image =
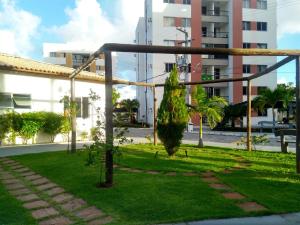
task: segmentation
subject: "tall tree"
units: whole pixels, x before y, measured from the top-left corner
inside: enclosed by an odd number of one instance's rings
[[[225,98],[216,96],[209,98],[204,88],[200,85],[198,85],[192,95],[193,100],[194,104],[192,106],[192,112],[196,113],[199,115],[200,119],[199,134],[199,138],[198,147],[202,148],[204,147],[203,142],[203,117],[206,117],[209,125],[213,129],[217,124],[221,122],[224,116],[224,107],[228,105],[227,101]]]
[[[137,99],[132,99],[134,100],[128,99],[126,99],[121,101],[120,105],[125,108],[128,113],[129,117],[130,123],[133,123],[134,121],[134,109],[137,109],[139,107],[139,103]]]
[[[269,88],[267,88],[261,92],[262,93],[253,100],[254,102],[253,106],[261,112],[262,112],[267,108],[269,107],[272,108],[272,114],[273,124],[272,131],[274,134],[275,130],[275,107],[278,102],[283,101],[284,97],[284,92],[282,88],[278,87],[273,90],[272,90]]]
[[[158,110],[157,125],[158,132],[158,136],[162,142],[169,156],[173,156],[177,152],[180,145],[183,137],[183,133],[188,121],[189,116],[188,114],[188,110],[185,103],[185,95],[186,91],[184,86],[180,86],[178,80],[178,76],[176,67],[171,72],[169,77],[165,81],[164,93],[162,101]]]
[[[293,87],[292,83],[288,83],[290,84],[279,84],[277,88],[281,89],[282,93],[283,93],[282,106],[282,110],[286,112],[287,123],[289,123],[290,111],[291,102],[295,99],[296,95],[295,87]]]

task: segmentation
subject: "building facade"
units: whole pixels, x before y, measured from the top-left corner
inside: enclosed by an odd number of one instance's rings
[[[62,100],[65,96],[70,97],[70,83],[69,76],[74,69],[65,67],[18,57],[0,53],[0,114],[9,111],[14,111],[18,113],[44,111],[64,114],[66,109]],[[75,91],[77,111],[77,135],[80,139],[80,134],[84,132],[90,133],[90,129],[96,126],[97,115],[95,110],[99,106],[103,114],[105,110],[105,92],[104,77],[90,72],[84,71],[76,78],[75,87]],[[89,95],[91,89],[102,97],[97,103],[89,103]],[[43,135],[37,135],[36,143],[48,142],[50,138]],[[63,136],[58,135],[55,141],[62,141]]]
[[[276,49],[277,45],[276,0],[145,0],[145,10],[144,17],[140,18],[136,30],[136,44],[174,46],[186,46],[210,48],[265,48]],[[277,62],[277,57],[222,56],[218,55],[194,55],[190,56],[154,54],[136,54],[136,67],[137,81],[144,81],[158,83],[163,83],[176,62],[182,66],[180,80],[185,81],[191,81],[212,80],[233,77],[245,77],[263,70]],[[240,82],[224,83],[212,84],[204,86],[209,96],[222,96],[227,99],[231,105],[246,101],[246,83]],[[137,87],[137,97],[140,103],[138,119],[153,124],[153,101],[152,90],[148,88]],[[277,75],[275,71],[265,76],[253,81],[252,98],[266,87],[275,88],[277,84]],[[272,120],[271,110],[262,114],[253,113],[253,125],[262,120]],[[156,94],[159,106],[163,95],[163,88],[157,88]],[[193,124],[198,125],[197,118],[193,118]],[[191,101],[189,96],[186,101]]]

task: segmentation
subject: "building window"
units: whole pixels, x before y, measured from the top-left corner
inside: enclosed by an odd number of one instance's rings
[[[175,0],[164,0],[164,3],[170,3],[174,4],[175,2]]]
[[[257,89],[257,94],[260,95],[268,88],[264,86],[258,86]]]
[[[27,94],[13,94],[13,104],[15,109],[31,109],[31,95]]]
[[[257,72],[261,72],[267,69],[267,65],[257,65]]]
[[[89,117],[89,98],[87,97],[78,97],[75,99],[76,105],[76,116],[77,118],[81,118],[85,119]]]
[[[243,30],[251,30],[251,23],[248,21],[244,21],[242,22],[243,28]]]
[[[245,64],[244,66],[243,64],[243,73],[251,73],[251,66],[249,64]]]
[[[214,78],[215,80],[220,79],[220,68],[214,68]]]
[[[266,10],[267,8],[267,0],[257,0],[257,9],[262,9]]]
[[[262,49],[267,49],[268,48],[268,44],[266,43],[257,43],[257,48]]]
[[[175,25],[175,17],[164,17],[163,20],[164,18],[163,22],[165,27],[174,27]]]
[[[175,63],[165,63],[165,72],[171,72],[176,65]]]
[[[176,44],[175,40],[164,40],[164,45],[167,46],[175,46],[175,42]]]
[[[183,0],[183,4],[190,5],[191,4],[191,0]]]
[[[219,88],[215,88],[214,91],[214,96],[219,96],[220,98],[220,93],[221,93]]]
[[[202,6],[202,15],[207,15],[207,7],[206,6]]]
[[[243,95],[247,95],[247,87],[243,86]]]
[[[12,102],[12,98],[11,93],[0,93],[0,108],[13,108]]]
[[[56,57],[56,53],[54,52],[50,52],[50,57]]]
[[[96,71],[105,71],[105,66],[96,66]]]
[[[257,30],[260,31],[267,31],[267,22],[257,22]]]
[[[78,66],[78,65],[80,66],[86,62],[89,58],[89,55],[87,54],[73,54],[72,57],[73,66]]]
[[[182,27],[191,27],[191,19],[189,18],[182,18]]]
[[[243,43],[243,47],[244,49],[248,49],[251,48],[251,43]]]
[[[243,0],[243,8],[250,8],[250,0]]]

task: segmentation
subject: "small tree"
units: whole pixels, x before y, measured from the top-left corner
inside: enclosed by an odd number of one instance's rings
[[[51,143],[53,143],[56,136],[58,134],[61,132],[64,121],[64,117],[61,115],[51,112],[45,112],[43,116],[44,122],[42,129],[45,133],[50,135],[50,139]]]
[[[114,108],[118,102],[118,101],[120,98],[120,94],[115,87],[114,89],[113,87],[112,97],[112,101]]]
[[[139,107],[139,103],[137,99],[132,99],[134,100],[128,99],[124,99],[126,100],[122,100],[120,104],[121,104],[121,106],[125,108],[128,114],[130,123],[133,123],[134,121],[134,115],[133,111]]]
[[[11,126],[11,121],[7,115],[3,114],[1,115],[0,116],[0,147],[2,143],[3,138],[4,140],[6,136],[6,135],[9,131]]]
[[[173,156],[177,152],[180,145],[183,137],[183,133],[189,118],[188,114],[188,110],[185,103],[185,95],[186,91],[184,86],[180,86],[178,82],[178,75],[175,67],[170,74],[170,77],[166,79],[163,98],[160,106],[158,110],[158,120],[157,122],[158,136],[162,142],[169,156]]]
[[[196,104],[192,106],[192,111],[197,112],[200,118],[199,139],[198,147],[202,148],[204,147],[203,142],[203,128],[202,123],[203,117],[206,117],[210,128],[214,128],[217,124],[218,123],[222,121],[224,114],[224,107],[228,105],[227,101],[224,98],[216,96],[209,98],[203,87],[200,85],[198,85],[192,96],[195,103]]]

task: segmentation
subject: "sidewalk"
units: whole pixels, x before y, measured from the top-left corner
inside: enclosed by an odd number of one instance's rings
[[[299,225],[300,223],[300,213],[293,213],[289,214],[286,214],[276,215],[257,217],[232,218],[226,219],[211,220],[207,220],[192,222],[185,223],[169,224],[164,224],[167,225]]]

